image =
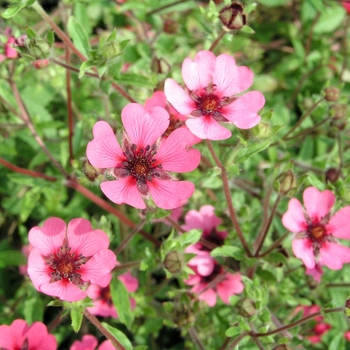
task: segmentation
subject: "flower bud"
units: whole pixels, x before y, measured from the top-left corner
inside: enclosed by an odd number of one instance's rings
[[[180,328],[193,325],[195,321],[195,316],[193,312],[189,306],[187,305],[175,303],[173,312],[172,313],[172,319],[175,324],[177,324]]]
[[[15,39],[14,37],[10,37],[5,45],[5,54],[6,58],[17,58],[18,54],[18,52],[12,47],[14,47]]]
[[[345,117],[347,114],[347,105],[345,104],[341,104],[337,103],[330,107],[330,114],[332,117],[331,126],[338,128],[340,130],[344,129],[346,125],[346,121]]]
[[[36,39],[31,39],[28,44],[28,53],[32,56],[37,59],[45,59],[49,57],[51,52],[51,47],[48,41],[44,39],[38,38],[34,38]]]
[[[249,317],[253,316],[256,312],[256,305],[254,301],[252,299],[248,298],[243,298],[245,299],[240,300],[237,305],[238,311],[239,314],[244,317]]]
[[[49,65],[49,60],[47,59],[41,59],[37,60],[33,62],[33,66],[37,69],[41,69],[44,68]]]
[[[242,4],[235,2],[229,6],[225,7],[220,11],[219,18],[223,24],[225,26],[230,30],[235,30],[240,29],[245,25],[247,21],[247,17],[246,16],[243,12],[243,8]]]
[[[183,267],[184,263],[183,255],[177,251],[169,251],[171,252],[167,253],[165,257],[163,262],[164,266],[169,272],[173,274],[177,274],[181,272]]]
[[[102,173],[98,171],[100,170],[100,169],[93,167],[86,157],[83,163],[83,171],[86,177],[91,181],[95,181],[97,177]]]
[[[296,180],[294,175],[292,171],[288,169],[288,171],[282,173],[275,179],[274,184],[273,186],[275,191],[280,194],[286,196],[289,192],[295,188],[296,188]]]
[[[328,101],[337,101],[339,99],[340,93],[339,89],[338,89],[334,87],[329,87],[324,89],[325,99]]]
[[[338,180],[340,173],[340,171],[338,169],[334,168],[330,168],[326,171],[325,176],[326,181],[331,181],[329,182],[334,183]]]

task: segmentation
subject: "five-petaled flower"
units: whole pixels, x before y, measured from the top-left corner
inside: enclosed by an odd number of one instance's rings
[[[202,139],[219,140],[227,139],[231,136],[231,132],[217,122],[232,123],[240,129],[248,129],[257,125],[261,118],[257,113],[265,104],[263,93],[256,91],[252,91],[240,96],[236,95],[251,87],[253,80],[253,73],[249,68],[244,66],[238,67],[233,57],[223,53],[217,57],[210,51],[199,51],[193,61],[189,58],[185,59],[182,65],[182,74],[187,90],[182,89],[173,79],[167,79],[163,88],[167,99],[178,112],[184,115],[194,117],[187,120],[186,124],[193,134]]]
[[[42,227],[37,226],[31,229],[29,233],[29,239],[30,243],[33,247],[28,260],[28,274],[37,290],[46,294],[57,297],[63,300],[71,302],[78,301],[86,297],[85,289],[91,282],[103,287],[107,286],[111,279],[111,270],[116,266],[116,256],[111,250],[107,249],[109,245],[109,240],[105,232],[98,230],[93,230],[89,221],[85,219],[79,218],[71,220],[67,227],[65,223],[62,219],[53,217],[45,221]]]
[[[169,127],[169,115],[166,110],[160,107],[155,107],[148,111],[142,106],[135,103],[130,103],[122,111],[121,116],[125,131],[121,148],[110,125],[103,121],[97,122],[93,127],[94,138],[87,146],[87,157],[92,165],[99,168],[107,168],[106,173],[115,180],[102,182],[100,186],[103,193],[112,201],[118,204],[125,203],[140,209],[145,209],[146,205],[143,199],[147,199],[151,195],[156,205],[164,209],[172,209],[178,207],[194,193],[194,184],[187,181],[177,181],[176,177],[168,172],[186,172],[194,170],[198,166],[200,159],[200,152],[189,148],[190,131],[184,128],[177,129],[164,140],[160,138]]]
[[[283,225],[289,230],[295,234],[292,244],[292,248],[295,255],[302,260],[308,269],[313,269],[318,265],[324,265],[333,270],[338,270],[342,268],[343,264],[350,262],[350,248],[340,245],[337,238],[344,239],[350,239],[350,223],[349,219],[350,213],[350,206],[346,206],[340,210],[332,217],[330,211],[333,206],[335,201],[335,197],[331,191],[327,190],[321,192],[317,189],[313,187],[308,187],[303,194],[303,199],[306,212],[303,209],[299,200],[292,198],[289,202],[288,209],[282,218]]]
[[[16,350],[20,349],[33,350],[57,350],[57,342],[54,336],[48,333],[47,328],[43,323],[39,322],[35,322],[28,326],[25,320],[17,319],[10,326],[6,325],[0,325],[0,349],[9,350]]]

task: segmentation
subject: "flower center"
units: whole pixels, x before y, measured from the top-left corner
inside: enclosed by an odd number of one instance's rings
[[[185,123],[185,122],[177,118],[172,115],[170,115],[170,121],[169,125],[167,129],[163,134],[162,136],[164,137],[168,137],[173,131],[186,124]]]
[[[196,105],[197,109],[201,111],[202,115],[211,115],[215,112],[219,112],[221,108],[220,101],[220,100],[216,94],[210,93],[211,94],[206,94],[197,97]]]
[[[78,285],[84,284],[84,281],[81,280],[81,274],[78,273],[78,271],[82,265],[86,263],[91,257],[86,257],[81,254],[77,255],[75,253],[71,253],[71,247],[67,246],[69,245],[66,239],[65,241],[56,254],[51,254],[47,257],[43,257],[47,265],[49,265],[51,269],[51,278],[50,283],[62,280],[63,279]]]
[[[326,231],[323,225],[314,225],[316,226],[311,226],[308,231],[309,235],[314,239],[316,240],[320,240],[325,236],[326,232]]]
[[[114,305],[113,304],[110,291],[110,287],[108,286],[100,289],[100,294],[98,298],[106,303],[110,306]]]

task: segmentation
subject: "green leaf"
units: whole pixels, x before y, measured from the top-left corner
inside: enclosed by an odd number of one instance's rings
[[[88,61],[83,62],[80,67],[79,76],[78,74],[79,80],[83,75],[84,77],[85,71],[94,66],[94,63],[92,61],[88,60]]]
[[[8,266],[16,266],[25,265],[27,262],[27,260],[21,252],[17,251],[7,250],[9,251],[4,251],[0,252],[0,268],[1,268]]]
[[[110,285],[111,294],[113,303],[118,313],[119,319],[122,323],[126,325],[128,329],[130,329],[133,321],[133,315],[131,311],[131,306],[129,297],[128,292],[124,284],[117,278],[113,278]]]
[[[133,350],[133,347],[130,341],[126,336],[125,334],[120,331],[120,330],[115,328],[104,322],[102,322],[103,327],[113,335],[120,343],[120,344],[124,346],[126,350]]]
[[[39,293],[36,293],[34,297],[33,294],[31,297],[25,300],[23,311],[24,317],[28,324],[30,324],[36,321],[43,322],[44,305]]]
[[[241,334],[242,332],[240,328],[241,327],[231,327],[226,330],[225,335],[228,337],[235,337]]]
[[[312,186],[317,188],[322,191],[323,190],[325,190],[325,184],[321,181],[314,175],[311,173],[309,173],[307,179]]]
[[[74,17],[70,17],[68,21],[67,27],[69,34],[73,40],[73,41],[75,45],[78,49],[85,57],[90,58],[90,47],[89,38],[85,30],[80,24],[75,21]]]
[[[21,209],[20,217],[23,223],[24,222],[25,222],[37,204],[41,194],[41,188],[39,187],[34,187],[26,192],[22,202]]]
[[[28,26],[26,28],[26,33],[29,39],[33,39],[37,38],[37,34],[36,33],[33,29]]]
[[[50,30],[50,31],[47,32],[46,39],[50,45],[50,46],[54,46],[53,45],[55,41],[54,32]]]
[[[187,247],[189,245],[197,243],[201,237],[202,233],[202,230],[194,229],[191,230],[179,236],[178,238],[181,243],[184,247]]]
[[[252,3],[248,5],[245,7],[244,8],[243,14],[244,12],[244,14],[248,14],[252,12],[257,7],[257,3],[253,2],[255,3]]]
[[[218,247],[211,251],[210,255],[213,257],[221,256],[228,257],[232,257],[236,259],[237,260],[243,260],[245,256],[244,251],[240,248],[233,246],[223,245],[225,246]]]
[[[242,162],[246,160],[252,156],[253,155],[262,151],[268,147],[270,145],[271,141],[270,139],[261,142],[249,143],[248,143],[247,147],[241,149],[235,161],[238,162]]]
[[[140,87],[144,87],[153,88],[154,84],[146,77],[138,74],[132,73],[123,73],[125,74],[121,74],[116,77],[115,78],[117,83],[122,84],[130,85]]]
[[[255,34],[255,31],[250,27],[246,25],[244,25],[240,30],[240,32],[247,34]]]
[[[107,80],[101,80],[99,85],[101,90],[107,95],[109,94],[110,87],[111,85],[111,81]]]
[[[24,7],[26,7],[23,5],[18,5],[13,7],[9,7],[2,13],[2,17],[6,19],[8,19],[14,16]]]
[[[70,312],[72,323],[73,330],[77,333],[80,329],[83,317],[83,312],[84,308],[80,307],[76,308],[72,308],[70,311]]]
[[[343,8],[339,6],[340,7],[325,7],[325,11],[324,12],[316,23],[313,30],[315,34],[317,34],[330,33],[339,28],[344,19],[346,15],[346,13]]]

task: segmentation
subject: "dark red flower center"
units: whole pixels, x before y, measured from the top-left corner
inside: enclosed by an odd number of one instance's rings
[[[110,287],[108,285],[107,287],[101,288],[100,291],[98,299],[103,301],[109,305],[110,306],[114,305],[113,304],[110,291]]]
[[[324,226],[320,224],[316,224],[318,225],[311,225],[308,230],[309,237],[317,241],[322,241],[326,234],[326,230]]]
[[[223,269],[222,269],[221,265],[217,264],[216,263],[212,273],[208,276],[203,276],[201,282],[208,283],[214,280],[218,275],[222,273]]]
[[[63,279],[67,281],[71,282],[77,285],[86,284],[81,279],[81,274],[78,272],[81,266],[87,262],[91,257],[86,257],[81,254],[77,255],[75,253],[71,253],[71,247],[68,246],[68,242],[65,240],[64,244],[60,247],[59,251],[54,254],[51,254],[47,257],[43,257],[47,265],[49,265],[51,270],[51,278],[50,283],[62,280]]]
[[[218,234],[216,228],[213,228],[210,233],[204,236],[203,234],[202,236],[203,240],[208,242],[216,246],[214,247],[219,247],[223,245],[224,243],[224,239],[221,238]],[[206,251],[210,251],[214,249],[215,248],[210,248],[202,244],[201,248],[199,249]]]
[[[177,118],[172,115],[170,115],[170,121],[169,125],[167,129],[163,134],[162,136],[164,137],[168,137],[173,131],[184,125],[186,123],[178,118]]]

